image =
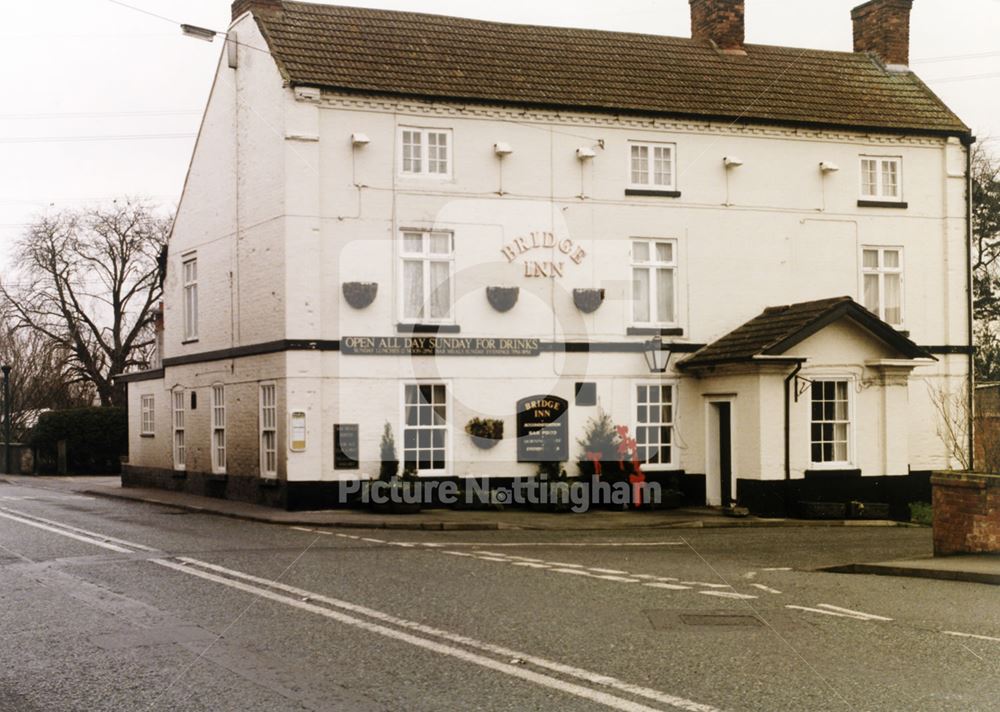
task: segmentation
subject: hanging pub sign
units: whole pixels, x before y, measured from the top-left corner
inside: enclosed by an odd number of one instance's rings
[[[516,417],[517,431],[517,462],[538,462],[567,461],[569,456],[568,429],[568,401],[552,395],[535,395],[518,400]]]
[[[441,356],[537,356],[540,352],[539,339],[533,338],[461,337],[439,336],[348,336],[341,339],[340,350],[343,355]]]

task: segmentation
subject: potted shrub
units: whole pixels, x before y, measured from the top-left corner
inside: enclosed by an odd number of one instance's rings
[[[398,472],[399,465],[392,428],[389,422],[385,422],[383,432],[380,443],[380,462],[379,479],[383,481],[388,482],[395,478]]]
[[[465,427],[465,430],[475,445],[481,449],[490,449],[496,446],[503,437],[504,425],[502,420],[496,419],[485,419],[476,417],[470,420]]]
[[[517,301],[519,294],[519,287],[508,287],[492,286],[486,288],[486,294],[489,304],[497,311],[502,313],[511,310]]]
[[[582,312],[587,313],[591,313],[597,310],[603,302],[605,297],[605,290],[602,288],[578,288],[573,290],[573,301],[577,308]]]

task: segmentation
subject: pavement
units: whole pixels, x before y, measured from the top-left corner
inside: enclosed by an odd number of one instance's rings
[[[837,573],[866,574],[936,579],[1000,585],[1000,554],[967,554],[936,557],[924,557],[872,563],[855,563],[843,566],[826,568],[826,571]]]

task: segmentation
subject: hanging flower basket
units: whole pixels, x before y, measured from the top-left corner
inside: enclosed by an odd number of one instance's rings
[[[370,305],[374,300],[377,294],[378,284],[373,282],[345,282],[342,286],[343,295],[350,306],[356,309],[363,309]]]
[[[490,449],[496,446],[503,437],[503,421],[498,419],[488,419],[474,418],[467,423],[465,429],[475,446],[481,449]]]
[[[574,303],[579,310],[585,313],[592,313],[598,309],[604,301],[606,291],[602,288],[581,288],[573,290],[573,299]]]
[[[497,311],[503,313],[508,311],[513,308],[517,301],[519,296],[519,287],[506,287],[492,286],[486,288],[486,292],[487,298],[491,306]]]

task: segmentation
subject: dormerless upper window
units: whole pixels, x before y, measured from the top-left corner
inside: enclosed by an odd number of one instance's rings
[[[634,240],[632,244],[633,314],[633,323],[640,324],[670,325],[676,323],[676,243],[672,240]]]
[[[850,381],[845,379],[813,380],[811,387],[811,460],[813,464],[848,464],[850,460],[850,440],[851,420],[849,396],[850,392]]]
[[[155,417],[154,396],[150,394],[141,396],[141,434],[146,435],[153,435],[155,432]]]
[[[630,175],[629,182],[630,187],[666,190],[673,190],[675,186],[675,144],[649,143],[629,142]]]
[[[865,308],[872,312],[891,325],[903,326],[902,294],[903,267],[902,262],[902,252],[901,248],[865,247],[862,252],[862,275]]]
[[[400,172],[404,175],[424,176],[446,178],[451,176],[451,130],[404,127],[400,129],[401,159]]]
[[[402,233],[401,255],[402,265],[402,318],[409,322],[442,322],[452,318],[452,307],[453,234],[447,232],[415,231],[407,230]]]
[[[184,340],[198,339],[198,276],[197,259],[192,256],[184,259],[182,265],[183,291],[183,304]]]
[[[861,195],[863,199],[887,201],[902,201],[901,178],[901,157],[861,157]]]

